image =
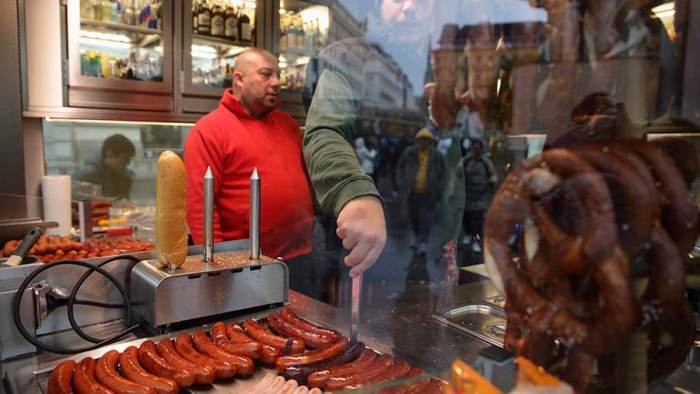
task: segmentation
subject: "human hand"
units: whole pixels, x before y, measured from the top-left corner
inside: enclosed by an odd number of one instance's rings
[[[338,228],[336,232],[338,236],[343,242],[343,246],[352,252],[344,258],[344,263],[351,268],[350,276],[355,277],[360,275],[375,262],[383,250],[386,242],[386,227],[384,213],[381,202],[376,197],[367,196],[354,199],[345,204],[339,214],[337,221]]]

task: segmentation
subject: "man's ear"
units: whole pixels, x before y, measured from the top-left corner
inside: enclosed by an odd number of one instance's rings
[[[239,71],[235,71],[233,74],[233,84],[239,88],[242,88],[243,86],[243,73]]]

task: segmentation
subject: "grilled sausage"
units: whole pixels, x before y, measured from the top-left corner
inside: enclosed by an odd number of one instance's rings
[[[376,359],[372,364],[364,370],[344,377],[332,377],[327,380],[324,386],[325,389],[330,391],[335,390],[339,390],[347,386],[351,386],[370,379],[378,375],[383,373],[393,365],[394,360],[391,356],[384,354]]]
[[[289,337],[301,338],[305,344],[312,348],[319,348],[327,345],[334,341],[337,336],[326,336],[316,333],[304,330],[292,324],[277,314],[270,314],[268,317],[268,323],[270,327],[279,334]]]
[[[355,384],[346,386],[342,389],[356,389],[364,387],[367,387],[404,377],[410,372],[410,365],[404,361],[398,361],[382,373],[378,374],[373,377],[361,380],[359,379]]]
[[[158,394],[175,394],[179,392],[179,387],[174,380],[163,378],[152,374],[146,371],[139,363],[138,350],[135,346],[129,346],[120,356],[120,368],[124,377],[136,383],[149,387],[154,388]]]
[[[341,336],[330,344],[321,348],[299,355],[291,355],[279,357],[275,363],[276,368],[278,372],[284,372],[287,368],[296,366],[309,365],[330,359],[343,353],[349,345],[349,338]]]
[[[322,327],[316,325],[305,320],[301,318],[294,312],[289,308],[285,308],[280,312],[281,317],[293,325],[305,331],[316,334],[333,339],[341,334],[337,333],[339,332]]]
[[[253,343],[261,343],[255,341],[249,337],[238,323],[233,322],[226,325],[226,334],[233,343],[238,344],[255,342]],[[276,360],[281,354],[281,350],[275,348],[269,345],[261,344],[262,348],[261,355],[259,359],[261,363],[268,365],[273,365]]]
[[[374,362],[377,356],[373,350],[365,348],[357,359],[349,363],[335,366],[317,371],[308,376],[307,383],[309,387],[323,387],[328,378],[333,377],[347,376],[362,370]]]
[[[96,381],[95,374],[96,361],[88,356],[78,364],[73,374],[73,385],[77,394],[114,394],[114,392]]]
[[[102,356],[97,362],[95,370],[96,380],[117,394],[134,394],[138,393],[157,394],[157,392],[154,388],[144,386],[126,379],[118,374],[116,370],[117,363],[121,355],[115,350],[111,350]]]
[[[229,340],[226,332],[226,328],[223,322],[218,322],[211,328],[210,333],[211,340],[215,345],[229,353],[247,357],[255,360],[260,358],[262,354],[262,345],[258,342],[252,341],[241,343],[235,343]]]
[[[192,346],[192,342],[190,336],[185,333],[181,333],[177,338],[175,342],[175,350],[184,358],[196,364],[208,366],[215,369],[217,378],[222,379],[230,378],[235,376],[236,370],[235,366],[227,362],[214,359],[197,352]]]
[[[362,342],[359,342],[350,347],[342,354],[325,361],[307,366],[295,367],[289,367],[282,375],[287,379],[293,379],[302,384],[306,383],[308,377],[313,373],[328,368],[349,363],[352,362],[358,358],[366,348]]]
[[[72,359],[61,363],[55,367],[50,376],[48,386],[48,394],[68,394],[74,392],[72,386],[71,387],[72,376],[76,367],[76,363]]]
[[[211,342],[204,331],[199,330],[194,332],[192,339],[193,344],[195,349],[201,353],[214,359],[229,363],[236,368],[236,373],[243,376],[248,376],[252,374],[254,370],[254,363],[252,359],[248,357],[229,353],[218,347],[213,343]]]
[[[162,358],[175,367],[187,370],[192,372],[196,375],[195,382],[198,384],[209,384],[214,381],[216,374],[215,368],[203,365],[198,365],[180,356],[175,349],[172,341],[166,338],[161,340],[158,344],[157,351]]]
[[[267,345],[280,349],[285,354],[296,354],[303,353],[305,349],[304,342],[298,338],[284,338],[273,334],[266,330],[258,323],[252,319],[248,319],[243,323],[247,334],[255,340]]]
[[[154,375],[175,381],[179,387],[183,388],[191,386],[195,381],[196,376],[194,372],[186,369],[178,368],[168,363],[165,359],[158,355],[155,342],[148,340],[141,344],[138,350],[138,358],[141,364],[147,371]]]

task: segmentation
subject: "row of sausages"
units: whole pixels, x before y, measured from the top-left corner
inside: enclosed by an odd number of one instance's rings
[[[243,324],[218,322],[212,326],[209,335],[203,331],[195,331],[192,336],[182,333],[175,340],[163,339],[157,345],[150,340],[143,342],[139,348],[129,347],[122,353],[112,350],[96,361],[88,357],[77,364],[73,361],[65,361],[55,368],[49,380],[49,394],[70,393],[153,393],[162,394],[177,393],[179,389],[195,384],[210,384],[216,379],[229,379],[235,376],[249,376],[253,374],[256,360],[261,364],[273,365],[285,381],[292,380],[297,383],[287,385],[267,379],[250,389],[251,393],[270,392],[275,387],[286,392],[304,391],[300,386],[308,383],[309,387],[330,390],[351,389],[369,386],[403,377],[424,375],[425,371],[419,368],[411,368],[406,362],[398,361],[387,355],[378,355],[360,343],[349,347],[349,340],[335,331],[317,326],[301,318],[288,308],[277,314],[271,314],[267,320],[272,332],[253,319],[246,320]],[[407,386],[395,389],[393,393],[423,392],[436,393],[442,391],[442,382],[430,379],[427,375],[425,379],[414,382]],[[263,388],[264,382],[270,383]]]
[[[134,238],[119,238],[107,240],[103,240],[95,238],[85,243],[73,241],[72,236],[54,237],[43,235],[29,251],[27,255],[34,255],[46,264],[56,260],[69,259],[85,259],[110,256],[140,252],[154,249],[153,245],[147,242],[140,241]],[[8,257],[12,255],[19,246],[21,240],[11,240],[5,243],[2,252],[4,257]]]

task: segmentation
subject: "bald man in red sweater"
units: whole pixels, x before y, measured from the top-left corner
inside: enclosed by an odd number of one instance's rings
[[[273,257],[282,257],[290,268],[290,288],[307,293],[312,292],[313,280],[310,264],[311,236],[313,217],[312,198],[302,152],[302,133],[297,122],[287,114],[278,110],[280,86],[278,61],[272,54],[264,50],[250,49],[238,56],[233,72],[233,87],[225,91],[218,108],[199,120],[187,137],[184,148],[184,161],[187,172],[187,219],[195,244],[202,244],[203,178],[209,165],[214,177],[214,242],[248,238],[249,227],[250,177],[256,166],[261,179],[261,248],[263,254]]]

